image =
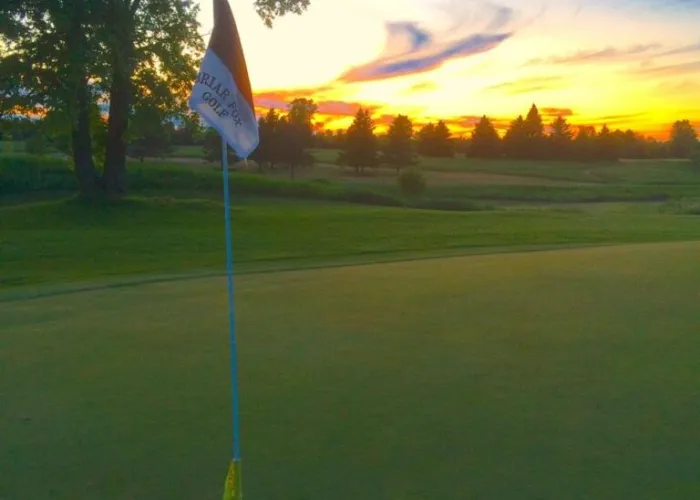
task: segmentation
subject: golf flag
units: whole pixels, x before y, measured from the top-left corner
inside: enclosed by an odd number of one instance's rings
[[[233,148],[237,156],[245,159],[255,150],[259,142],[259,134],[249,77],[242,47],[236,24],[227,0],[214,0],[214,26],[204,58],[189,100],[189,106],[222,136],[222,167],[224,199],[227,276],[228,286],[229,326],[231,357],[232,419],[233,435],[233,455],[225,482],[223,500],[242,500],[237,360],[233,275],[233,262],[227,145]]]
[[[214,26],[204,58],[189,100],[190,107],[195,111],[212,127],[216,130],[240,158],[246,158],[257,148],[259,141],[258,123],[255,115],[253,97],[246,63],[238,31],[228,0],[214,0]]]

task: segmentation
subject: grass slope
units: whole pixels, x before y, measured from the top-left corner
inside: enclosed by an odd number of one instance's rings
[[[271,500],[431,499],[500,498],[539,499],[582,498],[611,499],[698,498],[700,386],[697,296],[700,273],[697,243],[669,244],[463,258],[239,277],[237,284],[240,334],[244,486],[247,497]],[[220,494],[230,447],[228,364],[224,279],[216,279],[136,287],[0,304],[0,391],[3,413],[0,423],[0,498],[64,499],[85,498],[217,498]]]
[[[251,203],[238,205],[233,212],[235,256],[239,270],[266,267],[291,267],[334,263],[350,257],[367,261],[389,256],[421,255],[488,247],[528,247],[542,245],[668,241],[700,239],[700,221],[699,217],[653,213],[597,213],[542,211],[505,211],[458,213],[306,203]],[[123,276],[174,273],[222,269],[224,250],[222,205],[212,201],[148,199],[88,206],[74,201],[33,204],[0,208],[0,286],[5,289],[25,285],[85,281]]]

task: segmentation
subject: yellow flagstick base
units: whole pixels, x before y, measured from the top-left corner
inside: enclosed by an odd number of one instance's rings
[[[226,478],[223,497],[223,500],[242,500],[241,465],[240,460],[232,460],[229,465],[228,473]]]

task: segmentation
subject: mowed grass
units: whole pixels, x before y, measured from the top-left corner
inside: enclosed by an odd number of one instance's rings
[[[235,257],[238,271],[281,269],[480,251],[531,248],[553,245],[576,245],[691,240],[700,239],[700,220],[697,216],[664,214],[657,211],[602,212],[536,210],[513,210],[464,213],[353,206],[334,204],[249,200],[238,198],[232,213]],[[5,290],[32,285],[37,286],[183,273],[219,272],[223,269],[224,243],[223,205],[214,201],[152,198],[127,200],[120,203],[87,205],[72,200],[0,207],[0,288]]]
[[[244,276],[237,279],[245,497],[272,500],[436,499],[505,498],[687,499],[700,497],[700,425],[700,372],[699,243],[677,243],[519,254],[495,255]],[[0,303],[0,392],[1,398],[0,499],[219,498],[230,450],[229,374],[225,282],[221,277]]]

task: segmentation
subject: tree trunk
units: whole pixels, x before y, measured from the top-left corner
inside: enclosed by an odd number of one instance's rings
[[[123,196],[127,192],[126,177],[126,143],[125,136],[128,126],[130,83],[128,77],[121,68],[115,68],[112,84],[110,88],[110,99],[106,148],[103,178],[106,191],[111,196]]]
[[[71,57],[68,62],[69,85],[71,100],[68,109],[70,119],[71,135],[71,145],[74,168],[80,194],[84,196],[94,196],[99,190],[99,176],[94,166],[92,155],[92,143],[90,121],[90,112],[91,102],[85,58],[80,56],[85,54],[87,40],[84,25],[86,21],[85,5],[81,2],[75,2],[66,37],[66,47]]]
[[[109,95],[110,100],[103,180],[108,195],[119,197],[125,195],[127,190],[126,167],[126,139],[131,101],[131,78],[133,70],[133,33],[134,13],[129,3],[112,0],[111,6],[114,16],[111,51],[111,81]]]
[[[96,195],[100,188],[98,173],[94,166],[92,155],[92,143],[90,127],[90,112],[89,91],[86,78],[76,87],[76,108],[72,114],[71,133],[73,164],[81,196],[91,197]]]

